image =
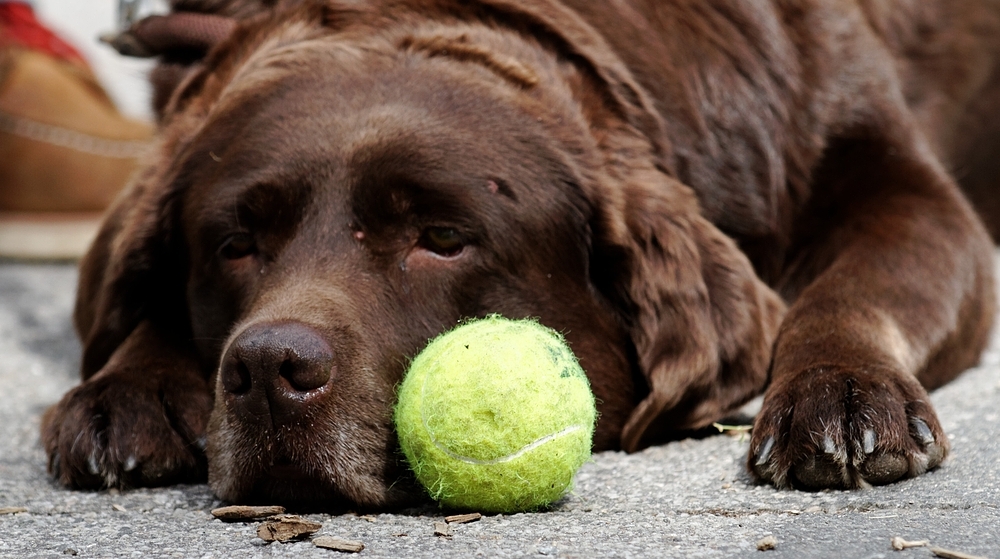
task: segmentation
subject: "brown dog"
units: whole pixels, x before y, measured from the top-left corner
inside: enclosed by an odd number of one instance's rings
[[[390,418],[395,389],[407,362],[428,340],[463,318],[495,313],[534,317],[566,334],[601,401],[595,448],[635,450],[681,431],[706,426],[768,388],[750,443],[749,468],[777,486],[858,487],[917,475],[941,462],[949,447],[924,389],[939,386],[976,362],[994,316],[992,242],[946,169],[957,169],[978,192],[992,190],[1000,135],[1000,4],[978,0],[639,0],[612,2],[573,0],[330,0],[318,4],[290,0],[268,9],[251,1],[216,2],[210,11],[239,24],[204,56],[168,56],[159,73],[164,136],[158,156],[114,207],[83,266],[75,321],[84,342],[83,382],[45,415],[42,433],[54,477],[68,486],[146,485],[207,478],[222,499],[390,506],[416,495],[398,455]]]

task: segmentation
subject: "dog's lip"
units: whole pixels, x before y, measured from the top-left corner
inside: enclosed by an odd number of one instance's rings
[[[269,467],[263,472],[264,476],[275,480],[286,481],[317,481],[318,476],[294,461],[286,458],[278,458],[273,461]]]
[[[290,462],[280,462],[272,465],[266,471],[265,476],[274,479],[288,482],[291,481],[315,481],[316,477],[303,469],[297,465]]]
[[[354,476],[349,472],[338,471],[335,466],[318,460],[312,455],[291,451],[277,440],[270,448],[242,462],[245,467],[235,472],[236,475],[221,475],[217,469],[212,486],[219,497],[234,504],[257,505],[281,505],[294,512],[319,512],[339,514],[352,510],[386,510],[417,505],[424,502],[426,495],[406,468],[401,469],[395,460],[385,472],[385,478]]]
[[[350,503],[339,491],[319,476],[300,465],[287,460],[281,460],[264,467],[257,477],[252,489],[243,498],[246,502],[273,504],[277,503],[305,510],[315,507],[324,510],[335,510],[346,506]]]

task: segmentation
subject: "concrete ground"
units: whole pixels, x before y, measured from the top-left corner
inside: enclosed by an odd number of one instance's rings
[[[630,455],[614,452],[598,454],[578,474],[575,491],[549,512],[490,516],[478,522],[451,526],[451,537],[435,536],[433,524],[445,515],[433,506],[387,514],[305,515],[324,525],[318,533],[364,542],[363,557],[741,557],[922,558],[934,556],[927,547],[893,551],[889,539],[896,536],[978,556],[1000,558],[1000,336],[996,336],[981,365],[931,396],[952,443],[952,455],[941,468],[919,478],[865,491],[783,492],[751,484],[743,466],[748,441],[737,436],[721,435],[669,444]],[[40,413],[77,382],[79,349],[69,322],[76,274],[72,265],[15,263],[0,261],[0,507],[22,507],[26,512],[0,515],[0,557],[335,557],[339,552],[317,548],[308,541],[266,544],[256,537],[257,524],[225,524],[208,513],[220,504],[204,484],[124,491],[80,492],[59,488],[48,479],[38,434]],[[778,541],[773,551],[757,551],[757,542],[769,534]]]

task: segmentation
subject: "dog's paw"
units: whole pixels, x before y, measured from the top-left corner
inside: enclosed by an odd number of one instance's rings
[[[902,478],[915,476],[939,465],[948,452],[948,441],[929,402],[926,392],[915,379],[905,374],[886,370],[855,371],[834,367],[818,367],[776,384],[768,390],[763,407],[755,421],[747,466],[759,478],[781,487],[793,486],[809,489],[836,488],[857,488],[890,483]]]
[[[114,372],[103,371],[66,394],[60,402],[47,410],[42,421],[42,441],[49,458],[49,472],[61,484],[72,488],[91,489],[108,487],[151,486],[187,481],[201,481],[207,477],[207,465],[204,452],[206,427],[212,406],[212,398],[207,382],[196,375],[169,375],[152,372]]]

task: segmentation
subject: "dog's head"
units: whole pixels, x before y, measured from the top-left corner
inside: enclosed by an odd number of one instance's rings
[[[388,505],[409,494],[390,419],[395,390],[409,360],[434,336],[465,318],[499,313],[513,318],[531,316],[565,333],[590,378],[599,404],[598,448],[639,448],[664,431],[701,427],[755,394],[765,383],[770,348],[782,308],[731,241],[701,217],[692,191],[670,176],[669,142],[641,90],[586,26],[569,15],[497,1],[413,8],[401,2],[382,11],[333,5],[304,6],[246,23],[183,80],[166,105],[161,154],[116,205],[83,268],[77,321],[85,342],[84,371],[97,371],[138,321],[149,319],[188,333],[207,368],[217,371],[215,410],[209,428],[210,484],[222,499]]]

